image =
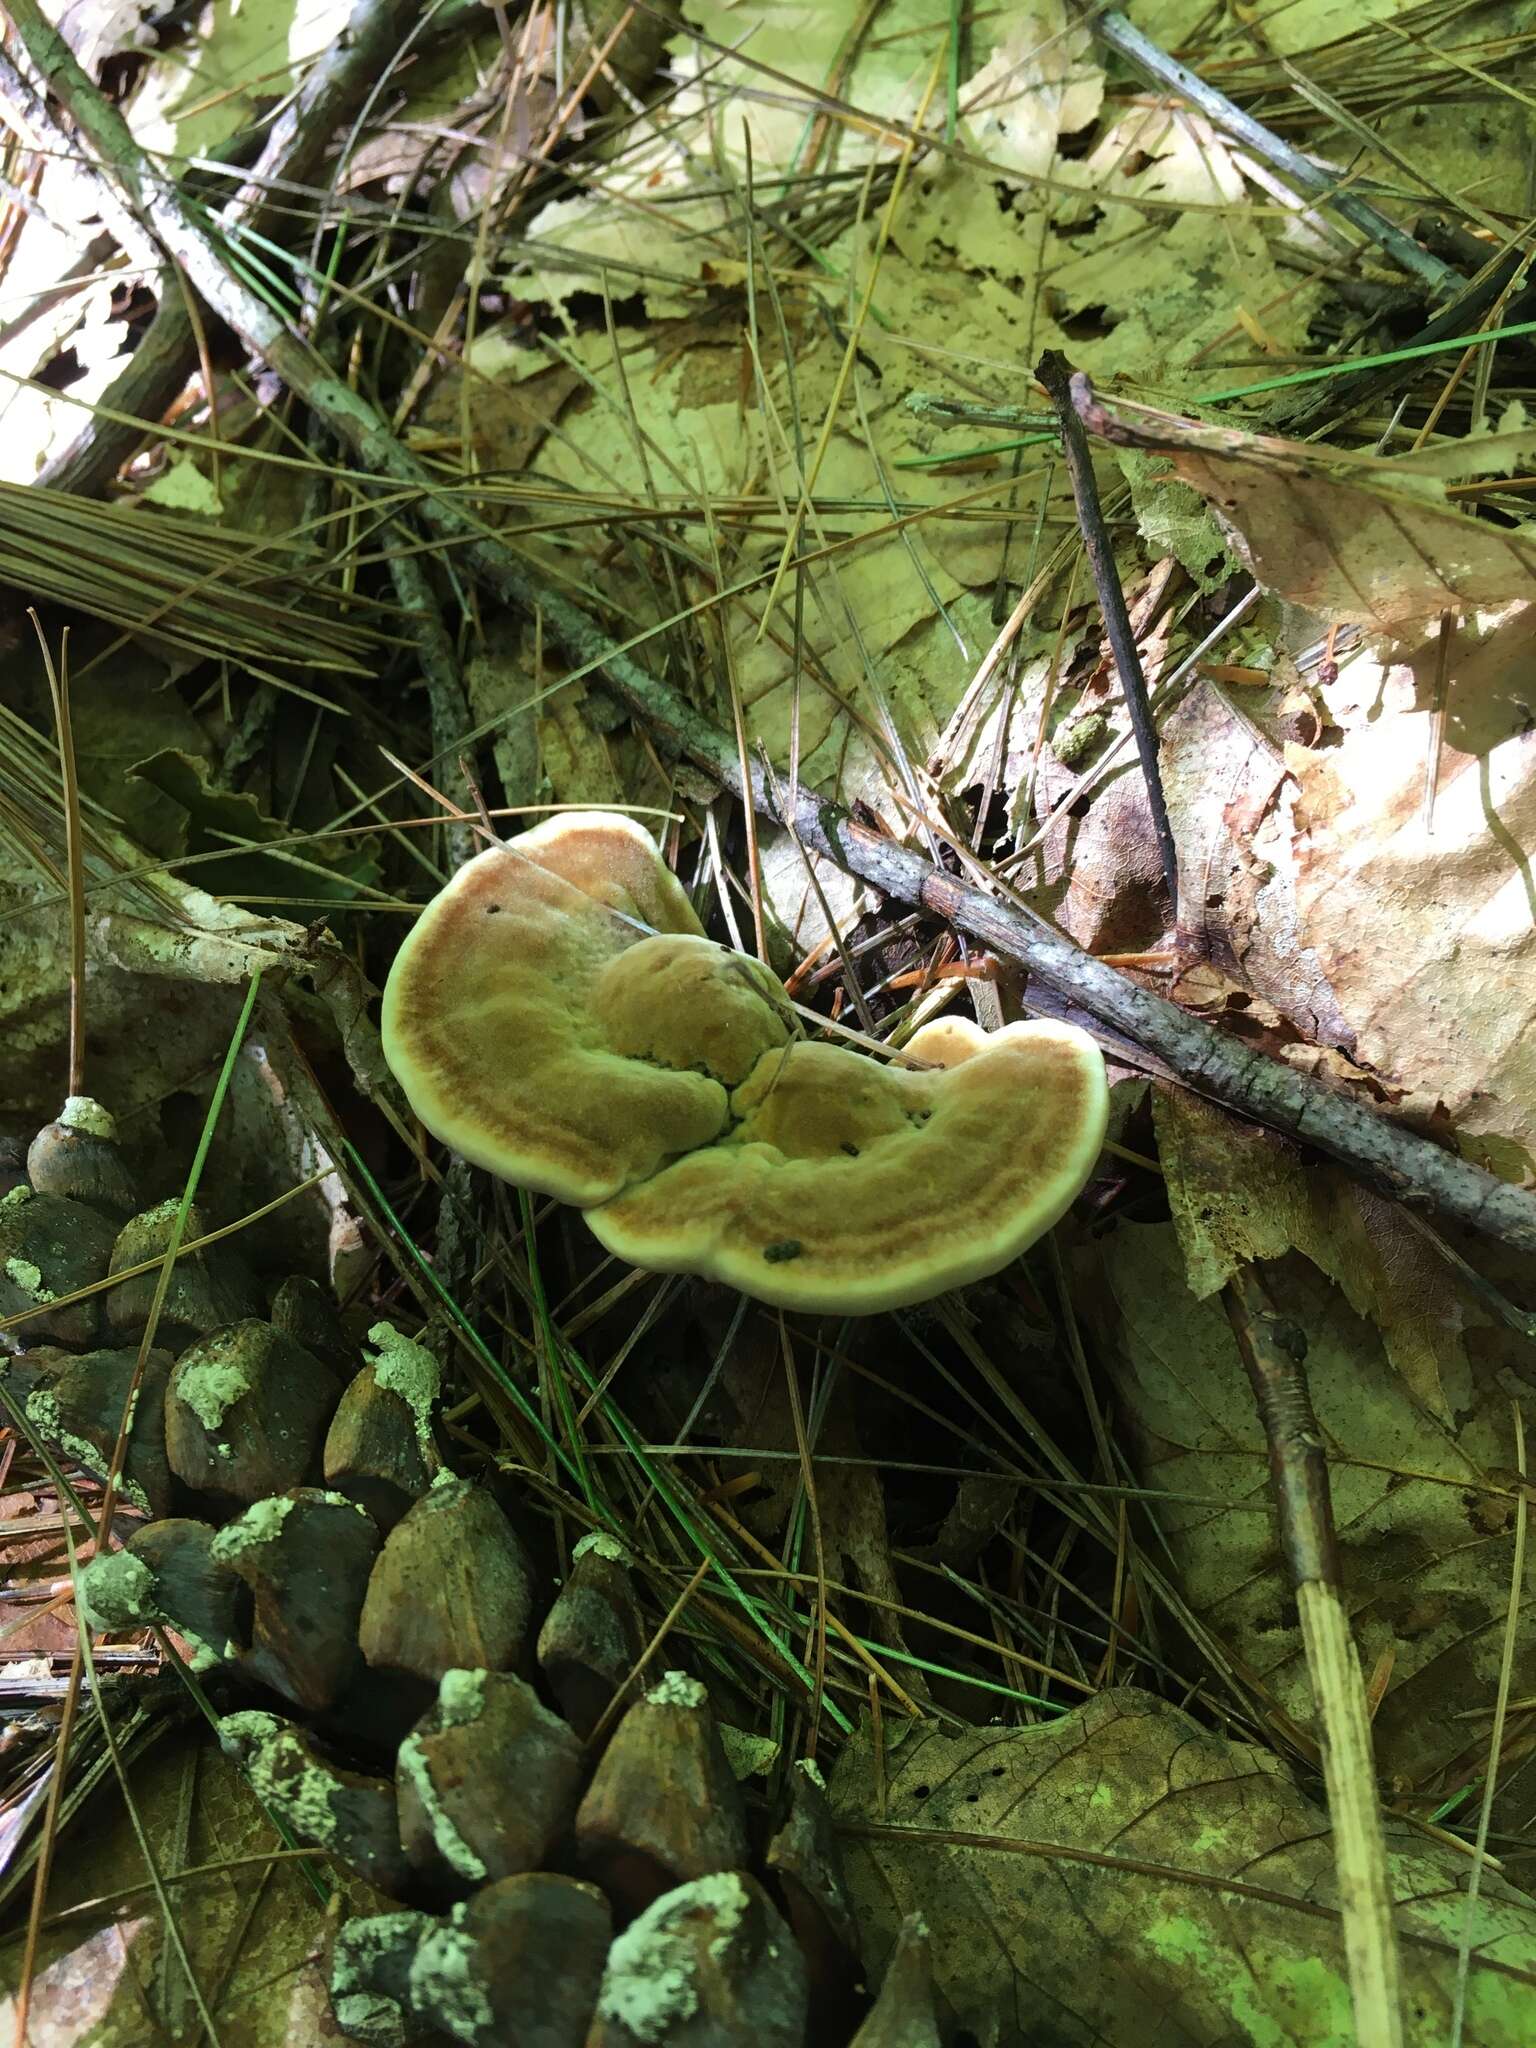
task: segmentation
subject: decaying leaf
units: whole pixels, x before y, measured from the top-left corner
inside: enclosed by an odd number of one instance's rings
[[[1332,621],[1358,623],[1396,639],[1414,638],[1446,611],[1464,613],[1536,597],[1536,532],[1490,524],[1455,509],[1445,497],[1443,480],[1422,465],[1219,427],[1146,408],[1111,408],[1093,398],[1082,408],[1086,427],[1109,445],[1164,451],[1177,474],[1215,507],[1258,583]],[[1483,443],[1480,458],[1495,471],[1506,453]]]
[[[1027,1729],[951,1731],[926,1723],[877,1760],[867,1739],[845,1750],[828,1787],[873,1970],[884,1964],[903,1916],[916,1910],[929,1924],[937,1983],[955,2025],[983,2048],[1139,2042],[1150,2048],[1317,2048],[1354,2039],[1328,1821],[1270,1752],[1216,1735],[1177,1707],[1126,1688],[1098,1696],[1058,1720]],[[1441,2048],[1448,2037],[1469,1864],[1461,1853],[1398,1826],[1390,1838],[1405,1982],[1405,2034],[1412,2048]],[[1516,2048],[1536,2034],[1536,1911],[1523,1892],[1485,1872],[1477,1913],[1464,2038],[1480,2048]]]
[[[283,895],[346,903],[378,876],[378,866],[368,842],[311,836],[285,860],[279,853],[265,854],[258,849],[277,841],[287,850],[295,834],[263,811],[253,795],[218,788],[203,757],[178,748],[164,748],[130,767],[130,777],[148,784],[175,806],[175,844],[168,851],[220,856],[200,862],[198,878],[209,891],[236,897]]]
[[[53,1914],[130,1885],[145,1887],[118,1906],[52,1926],[42,1935],[27,2037],[40,2048],[65,2048],[65,2044],[191,2039],[201,2032],[198,2003],[149,1885],[140,1844],[146,1842],[162,1875],[172,1879],[190,1865],[214,1867],[170,1890],[176,1934],[223,2048],[269,2048],[334,2039],[321,1950],[324,1931],[315,1893],[298,1861],[263,1862],[263,1854],[283,1846],[241,1775],[210,1739],[169,1735],[134,1763],[131,1786],[144,1833],[136,1836],[114,1786],[101,1794],[94,1827],[71,1830],[61,1840],[48,1897]],[[15,1942],[0,1961],[0,2024],[15,2026],[14,1992],[23,1949]],[[327,1880],[349,1894],[353,1910],[371,1911],[382,1900],[339,1868],[327,1868]],[[120,1695],[112,1708],[121,1720],[126,1711]]]
[[[1427,1255],[1426,1244],[1398,1208],[1334,1167],[1305,1161],[1299,1148],[1260,1126],[1242,1123],[1186,1091],[1158,1088],[1153,1097],[1159,1156],[1192,1291],[1198,1301],[1213,1297],[1245,1263],[1279,1258],[1294,1248],[1341,1288],[1352,1309],[1373,1324],[1410,1397],[1448,1427],[1452,1419],[1445,1385],[1464,1390],[1468,1371],[1464,1333],[1468,1313],[1447,1263]]]
[[[1434,1275],[1411,1275],[1394,1289],[1378,1248],[1378,1268],[1351,1281],[1398,1318],[1392,1345],[1406,1365],[1395,1364],[1382,1335],[1308,1259],[1292,1252],[1267,1269],[1274,1300],[1307,1335],[1310,1388],[1328,1455],[1346,1601],[1365,1668],[1385,1659],[1392,1678],[1374,1720],[1377,1758],[1390,1783],[1425,1792],[1462,1785],[1483,1770],[1514,1557],[1514,1511],[1506,1474],[1516,1463],[1510,1398],[1528,1390],[1529,1345],[1462,1302],[1437,1326]],[[1195,1300],[1174,1226],[1125,1224],[1084,1259],[1082,1293],[1141,1483],[1161,1494],[1151,1508],[1189,1607],[1283,1715],[1306,1724],[1312,1693],[1273,1519],[1265,1439],[1228,1321],[1217,1299]],[[1258,1246],[1284,1237],[1287,1224],[1253,1213],[1263,1175],[1249,1171],[1226,1206],[1210,1203],[1222,1250],[1203,1252],[1207,1280],[1232,1253],[1232,1238]],[[1517,1697],[1536,1689],[1536,1642],[1528,1625],[1536,1600],[1526,1594],[1512,1680]],[[1445,1413],[1413,1398],[1409,1380],[1438,1373]],[[1425,1326],[1412,1327],[1413,1301],[1429,1302]],[[1332,1256],[1351,1257],[1352,1239],[1344,1233]]]

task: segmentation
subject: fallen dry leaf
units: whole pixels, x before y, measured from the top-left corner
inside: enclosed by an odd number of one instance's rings
[[[1462,1390],[1468,1374],[1464,1334],[1467,1312],[1447,1263],[1434,1257],[1399,1207],[1334,1168],[1306,1160],[1299,1148],[1259,1126],[1243,1123],[1186,1091],[1155,1087],[1153,1099],[1159,1158],[1192,1292],[1202,1301],[1216,1294],[1245,1263],[1279,1258],[1294,1248],[1342,1289],[1353,1310],[1373,1324],[1410,1397],[1447,1426],[1452,1418],[1445,1385]]]
[[[1446,610],[1460,613],[1504,605],[1536,594],[1536,533],[1493,525],[1451,507],[1440,476],[1426,473],[1425,465],[1224,428],[1145,408],[1112,408],[1093,398],[1081,408],[1087,430],[1110,445],[1166,452],[1178,476],[1213,504],[1258,583],[1330,621],[1357,623],[1396,639],[1415,638]],[[1530,442],[1525,433],[1500,453],[1489,442],[1478,445],[1479,459],[1495,468]]]
[[[1319,961],[1354,1041],[1347,1048],[1357,1060],[1399,1084],[1427,1110],[1442,1102],[1466,1148],[1509,1178],[1532,1173],[1536,1142],[1536,893],[1526,848],[1536,842],[1536,733],[1507,693],[1529,662],[1536,621],[1522,609],[1475,649],[1454,652],[1457,671],[1431,826],[1426,825],[1424,791],[1435,738],[1422,678],[1406,675],[1365,720],[1325,751],[1287,748],[1287,764],[1297,783],[1294,889],[1299,932]],[[1495,728],[1491,685],[1500,677],[1506,694]]]
[[[1017,2048],[1048,2041],[1056,2048],[1315,2047],[1354,2039],[1338,1916],[1332,1846],[1326,1819],[1269,1751],[1225,1739],[1156,1697],[1126,1688],[1098,1696],[1058,1720],[1027,1729],[950,1731],[925,1723],[883,1754],[883,1772],[867,1739],[846,1749],[828,1787],[873,1971],[879,1972],[905,1913],[920,1912],[930,1928],[937,1983],[959,2030],[983,2048]],[[1448,2036],[1468,1863],[1463,1853],[1401,1829],[1391,1839],[1406,1992],[1405,2035],[1412,2048],[1442,2048]],[[1536,2036],[1536,1912],[1527,1896],[1485,1871],[1477,1916],[1465,2039],[1481,2048],[1514,2048]]]
[[[340,2041],[331,2021],[324,1963],[318,1958],[325,1928],[315,1892],[297,1860],[265,1861],[283,1846],[241,1775],[205,1734],[189,1730],[167,1736],[133,1762],[132,1786],[144,1837],[164,1877],[201,1865],[231,1864],[172,1887],[177,1931],[224,2048],[279,2048],[279,2044]],[[145,1888],[119,1906],[44,1930],[34,1982],[28,2038],[35,2048],[74,2048],[74,2044],[190,2040],[201,2033],[195,1995],[166,1935],[135,1832],[115,1788],[101,1793],[93,1828],[69,1830],[60,1840],[48,1899],[52,1914],[130,1885]],[[11,2031],[22,1944],[12,1943],[0,1965],[0,2021]],[[386,1902],[356,1880],[328,1868],[326,1878],[345,1892],[353,1911],[369,1911]],[[114,1709],[121,1721],[126,1711],[120,1694]]]

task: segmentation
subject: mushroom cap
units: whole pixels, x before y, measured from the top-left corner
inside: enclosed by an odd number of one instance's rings
[[[964,1020],[945,1018],[916,1032],[905,1051],[933,1065],[925,1070],[895,1067],[835,1046],[805,1042],[765,1053],[731,1096],[731,1131],[587,1213],[587,1221],[604,1248],[642,1268],[705,1275],[771,1304],[794,1309],[866,1314],[906,1306],[996,1272],[1058,1221],[1092,1172],[1106,1129],[1108,1098],[1103,1058],[1091,1036],[1054,1020],[1014,1024],[990,1035]]]
[[[397,955],[383,993],[382,1034],[385,1056],[416,1114],[432,1133],[467,1159],[525,1187],[580,1205],[603,1201],[720,1134],[730,1121],[729,1091],[788,1036],[786,999],[770,972],[705,940],[690,903],[647,832],[621,813],[575,812],[559,815],[468,862],[420,916]]]

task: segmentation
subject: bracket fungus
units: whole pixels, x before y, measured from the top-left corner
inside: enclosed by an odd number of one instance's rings
[[[419,1118],[432,1133],[470,1161],[521,1185],[584,1207],[602,1201],[725,1131],[729,1118],[728,1088],[747,1074],[759,1050],[788,1039],[788,1006],[769,971],[708,942],[686,896],[644,829],[620,814],[568,812],[468,862],[420,916],[396,957],[384,991],[382,1030],[385,1057]]]
[[[889,1066],[838,1046],[803,1042],[764,1057],[732,1098],[733,1128],[718,1144],[693,1152],[588,1214],[588,1223],[604,1247],[639,1267],[703,1274],[781,1307],[866,1314],[913,1304],[998,1271],[1060,1218],[1092,1172],[1104,1135],[1108,1099],[1102,1058],[1092,1040],[1075,1027],[1046,1022],[1016,1023],[990,1035],[958,1018],[920,1028],[905,1049],[924,1069]]]
[[[1070,1024],[1035,1020],[989,1034],[961,1019],[939,1019],[916,1032],[896,1065],[843,1047],[794,1038],[792,1004],[768,968],[709,941],[647,832],[620,814],[572,812],[473,859],[424,912],[399,953],[384,995],[384,1052],[419,1118],[441,1141],[505,1178],[584,1207],[596,1238],[614,1254],[649,1270],[697,1273],[784,1308],[860,1314],[907,1306],[996,1272],[1051,1227],[1087,1182],[1103,1142],[1108,1106],[1103,1058],[1089,1035]]]

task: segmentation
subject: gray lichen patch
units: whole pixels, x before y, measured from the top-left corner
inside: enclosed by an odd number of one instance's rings
[[[367,1983],[380,1962],[414,1947],[428,1923],[425,1915],[412,1909],[355,1917],[345,1923],[336,1937],[331,1979],[333,1990],[344,1993]],[[255,1716],[230,1716],[221,1726],[234,1719],[259,1718]]]
[[[398,2003],[378,1993],[369,1992],[333,1993],[332,2009],[337,2025],[348,2038],[368,2044],[368,2048],[403,2048],[407,2038],[404,2016]]]
[[[432,1449],[431,1412],[440,1392],[441,1370],[437,1360],[425,1346],[405,1336],[383,1320],[369,1328],[368,1341],[373,1350],[369,1360],[377,1386],[402,1398],[412,1412],[417,1439],[424,1452]]]
[[[445,1727],[461,1726],[478,1719],[484,1708],[488,1673],[484,1669],[454,1668],[444,1672],[439,1682],[438,1704],[441,1721]]]
[[[717,1933],[711,1944],[711,1954],[719,1959],[729,1946],[748,1909],[749,1901],[745,1887],[736,1873],[722,1873],[697,1879],[688,1887],[694,1907],[703,1907],[713,1913]]]
[[[313,1758],[299,1732],[279,1722],[276,1728],[244,1746],[244,1762],[247,1779],[258,1798],[303,1838],[324,1847],[336,1846],[339,1826],[334,1801],[338,1781]]]
[[[599,2014],[624,2026],[640,2043],[659,2043],[673,2027],[694,2017],[699,2007],[696,1956],[686,1922],[700,1910],[712,1913],[717,1931],[710,1950],[717,1956],[734,1935],[748,1907],[748,1896],[740,1878],[731,1872],[699,1879],[666,1894],[646,1910],[611,1945],[598,2001]]]
[[[628,1564],[630,1560],[627,1549],[618,1539],[603,1531],[595,1530],[579,1540],[572,1552],[573,1562],[589,1554],[594,1554],[608,1561],[618,1564]]]
[[[336,1936],[331,1969],[331,1998],[336,2021],[348,2036],[370,2044],[370,2048],[399,2048],[410,2035],[401,2000],[380,1987],[381,1982],[393,1986],[398,1978],[403,1992],[408,1960],[429,1923],[426,1916],[413,1910],[355,1917],[347,1921]]]

